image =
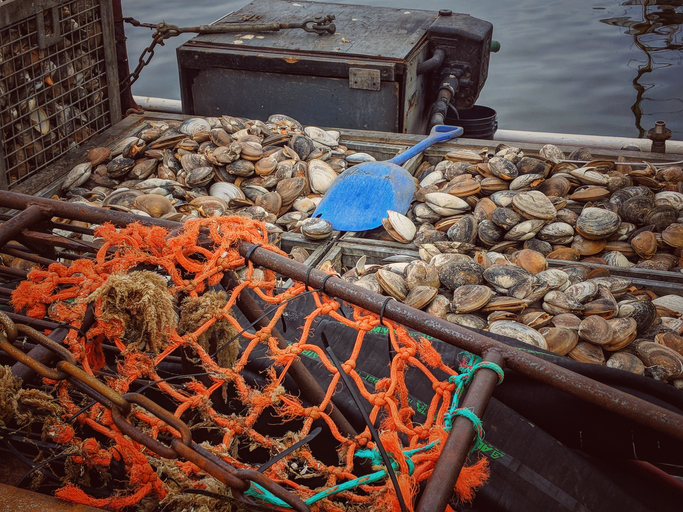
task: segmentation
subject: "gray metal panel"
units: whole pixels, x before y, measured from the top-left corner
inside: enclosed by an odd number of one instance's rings
[[[381,91],[368,91],[349,88],[348,79],[327,78],[214,68],[199,71],[192,84],[195,114],[213,116],[225,114],[264,120],[273,113],[286,113],[306,125],[346,128],[350,127],[382,131],[397,131],[399,127],[399,84],[395,82],[381,82]]]
[[[241,48],[268,49],[349,55],[387,59],[404,60],[421,40],[436,18],[437,13],[429,11],[301,1],[273,0],[256,0],[243,8],[222,18],[217,23],[255,22],[261,23],[302,21],[316,15],[335,15],[336,34],[320,36],[300,30],[284,30],[273,33],[252,34],[246,33],[197,36],[192,42],[230,46],[237,45]]]

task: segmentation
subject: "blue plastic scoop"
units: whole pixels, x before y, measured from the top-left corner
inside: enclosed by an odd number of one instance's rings
[[[381,226],[381,220],[387,217],[387,211],[392,210],[405,214],[409,209],[415,190],[415,181],[413,176],[400,166],[434,144],[448,140],[462,135],[464,129],[454,126],[438,125],[433,127],[429,136],[417,144],[389,160],[381,162],[366,162],[347,169],[337,177],[325,194],[315,211],[312,217],[320,217],[332,223],[334,230],[347,231],[364,231]]]

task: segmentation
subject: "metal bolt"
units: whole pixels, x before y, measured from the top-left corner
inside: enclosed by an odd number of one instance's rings
[[[443,9],[439,10],[439,15],[442,16],[450,16],[452,15],[452,11],[448,9]]]
[[[665,147],[666,141],[673,135],[670,129],[666,128],[666,123],[663,121],[656,121],[655,127],[647,131],[647,136],[652,142],[651,152],[661,153],[665,153]]]

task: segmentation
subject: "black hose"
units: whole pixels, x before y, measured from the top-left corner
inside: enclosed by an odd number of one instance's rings
[[[445,50],[441,48],[437,48],[434,52],[431,58],[424,61],[418,64],[416,71],[416,75],[421,75],[429,72],[440,67],[444,60],[445,56]]]

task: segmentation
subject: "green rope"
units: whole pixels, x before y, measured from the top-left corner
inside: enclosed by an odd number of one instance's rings
[[[470,452],[483,441],[484,433],[481,420],[471,410],[458,407],[464,391],[480,368],[485,368],[495,371],[499,378],[498,385],[503,381],[504,375],[502,369],[497,364],[483,361],[478,356],[468,353],[469,358],[461,362],[460,367],[461,373],[450,377],[448,381],[456,385],[449,410],[444,414],[444,428],[448,433],[452,428],[453,422],[456,416],[463,416],[470,420],[477,435],[477,440]],[[310,506],[316,502],[342,492],[350,490],[362,485],[372,484],[385,478],[388,474],[387,470],[383,469],[343,483],[324,490],[305,500],[306,504]],[[290,506],[256,483],[251,482],[251,487],[244,493],[265,503],[284,508],[291,508]],[[411,458],[415,455],[431,450],[438,444],[438,439],[428,444],[402,453],[408,466],[411,476],[415,467]],[[356,451],[355,457],[367,459],[375,466],[381,465],[383,462],[379,451],[375,449],[365,449]],[[392,466],[395,471],[399,469],[398,463],[392,459]]]

